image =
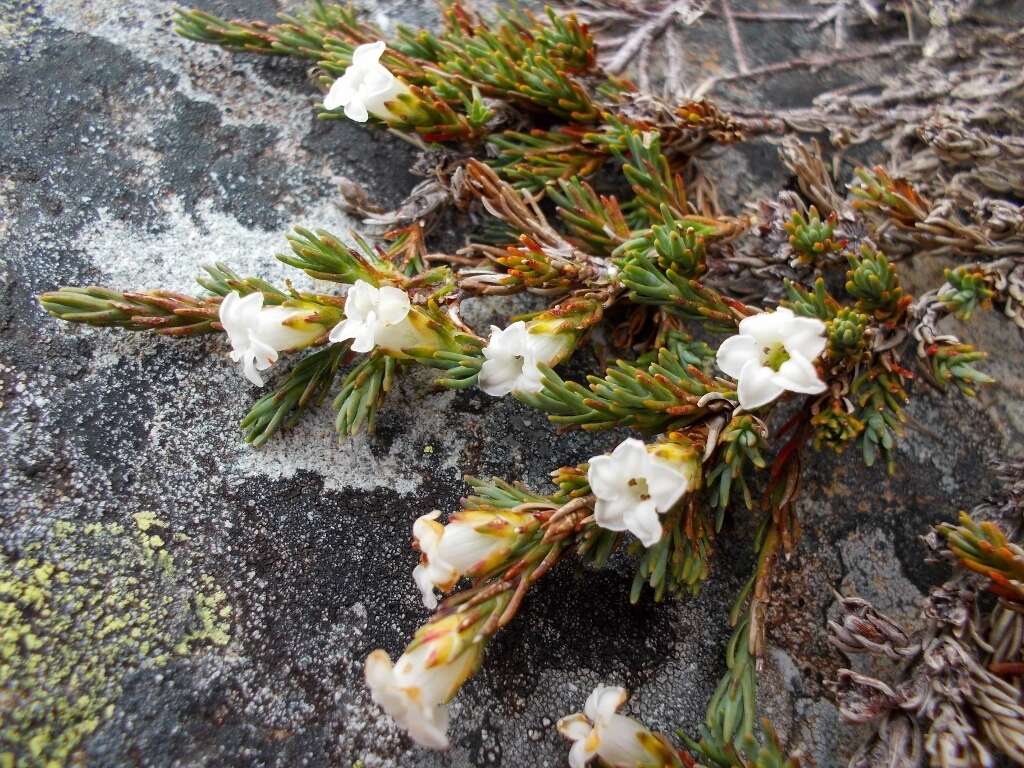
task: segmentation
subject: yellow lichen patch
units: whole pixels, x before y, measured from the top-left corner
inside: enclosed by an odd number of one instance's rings
[[[175,648],[176,652],[183,654],[188,652],[189,647],[196,643],[208,642],[218,646],[225,646],[230,641],[230,631],[231,608],[226,599],[226,595],[209,576],[203,574],[200,578],[200,588],[195,593],[193,601],[194,614],[198,620],[199,626],[188,634]]]
[[[59,520],[48,537],[21,546],[18,558],[0,554],[0,727],[0,768],[53,768],[80,761],[79,745],[113,710],[125,674],[141,667],[163,665],[172,654],[185,654],[201,646],[223,646],[229,642],[231,611],[225,594],[207,574],[192,578],[182,562],[177,569],[168,541],[176,541],[167,524],[147,512],[135,516],[135,536],[118,524],[93,523],[81,525]]]

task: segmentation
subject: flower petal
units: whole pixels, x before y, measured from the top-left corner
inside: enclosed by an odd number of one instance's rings
[[[772,312],[763,312],[743,319],[739,325],[739,331],[741,335],[753,336],[759,346],[765,346],[784,341],[789,323],[793,318],[792,310],[781,307]]]
[[[383,101],[393,95],[393,86],[395,78],[389,70],[379,64],[374,66],[367,68],[360,73],[362,77],[359,85],[359,91],[363,101],[370,109],[383,105]]]
[[[218,309],[219,320],[225,325],[233,319],[235,311],[235,307],[241,298],[237,291],[233,291],[223,297]]]
[[[622,475],[612,457],[607,455],[603,455],[590,458],[587,476],[591,491],[600,499],[614,499],[622,495],[627,478]]]
[[[478,667],[479,655],[471,651],[467,651],[448,661],[436,669],[437,679],[431,682],[430,690],[433,701],[446,702],[450,701],[460,689],[465,682],[475,673]]]
[[[573,741],[578,741],[587,737],[590,733],[592,729],[592,724],[583,713],[574,713],[574,714],[563,717],[556,724],[557,729],[562,736]]]
[[[237,302],[237,311],[239,315],[244,316],[248,320],[255,317],[263,307],[264,297],[261,292],[256,291],[247,295]]]
[[[314,340],[319,333],[314,326],[307,324],[303,327],[303,321],[311,315],[307,310],[284,307],[272,307],[261,311],[258,318],[256,334],[260,341],[278,351],[283,351],[302,347]]]
[[[243,374],[251,383],[259,387],[264,386],[264,379],[257,371],[255,365],[255,353],[250,353],[245,355],[243,363]]]
[[[323,105],[326,110],[333,111],[338,109],[344,106],[351,101],[354,95],[349,83],[343,77],[335,80],[323,100]]]
[[[624,704],[628,697],[628,693],[625,688],[614,686],[599,686],[589,695],[584,709],[585,713],[595,725],[605,722]]]
[[[526,356],[522,358],[521,367],[521,372],[514,386],[514,391],[533,393],[540,392],[543,388],[544,377],[537,365],[537,361],[532,352],[529,352]]]
[[[522,369],[522,362],[513,357],[509,356],[502,356],[485,360],[481,367],[478,379],[478,386],[488,395],[499,397],[509,394],[514,388]]]
[[[634,506],[626,512],[625,517],[629,529],[641,542],[645,548],[650,547],[659,541],[663,533],[662,524],[654,500],[650,499]]]
[[[435,552],[444,532],[444,526],[437,521],[441,513],[438,509],[428,514],[420,516],[413,524],[413,538],[420,551],[429,557]]]
[[[394,351],[402,351],[423,342],[423,338],[419,335],[408,317],[392,325],[386,325],[378,322],[375,329],[374,338],[375,345],[384,349]]]
[[[248,338],[248,329],[246,323],[239,310],[239,305],[242,297],[234,291],[224,297],[220,305],[218,313],[220,322],[229,337],[229,341],[236,352],[241,352],[247,344]],[[236,362],[240,358],[235,357]]]
[[[365,678],[368,686],[373,694],[378,689],[395,684],[393,665],[391,659],[385,651],[379,649],[372,652],[367,658],[364,665]]]
[[[347,318],[334,326],[330,332],[328,338],[331,343],[339,343],[345,340],[353,338],[358,334],[359,330],[364,324],[363,322],[352,318]]]
[[[361,279],[360,279],[351,285],[345,295],[345,304],[344,309],[346,318],[364,320],[370,312],[375,310],[380,293],[376,287]]]
[[[796,317],[790,324],[792,329],[784,344],[785,348],[791,355],[795,353],[803,356],[809,360],[813,360],[821,354],[826,345],[825,326],[821,321],[814,318]]]
[[[344,115],[355,122],[363,123],[367,121],[369,114],[364,104],[359,99],[352,99],[344,107]]]
[[[759,356],[759,348],[756,339],[749,335],[735,335],[722,342],[716,353],[716,361],[719,368],[727,375],[737,380],[744,364],[750,360],[757,360]]]
[[[743,366],[738,382],[738,395],[741,406],[746,410],[753,410],[776,399],[785,389],[775,381],[775,372],[755,360],[751,360]]]
[[[596,748],[590,749],[590,743],[591,739],[588,737],[575,742],[570,750],[568,761],[570,768],[584,768],[593,758],[597,753]]]
[[[482,353],[485,359],[488,359],[506,356],[502,347],[502,329],[494,325],[490,325],[490,335],[488,343],[483,349]]]
[[[649,493],[659,512],[667,512],[685,493],[688,489],[688,482],[685,475],[667,462],[652,457],[645,475]]]
[[[790,391],[808,394],[819,394],[827,388],[824,382],[820,379],[814,366],[804,356],[794,353],[779,369],[773,380],[780,386]]]
[[[653,735],[639,723],[631,718],[616,714],[612,714],[601,724],[602,734],[601,744],[598,752],[601,759],[614,766],[638,766],[667,765],[661,756],[649,752],[645,747],[645,738],[653,740]]]
[[[375,313],[371,311],[363,322],[355,324],[353,328],[354,334],[351,349],[356,352],[365,353],[372,351],[375,345],[375,333],[377,322]]]
[[[430,610],[437,609],[438,601],[434,591],[434,582],[431,576],[429,567],[421,562],[413,570],[413,577],[414,581],[421,592],[423,605]]]
[[[437,705],[431,712],[416,716],[410,717],[407,725],[409,736],[419,745],[429,749],[440,750],[448,749],[449,741],[447,734],[447,707],[443,705]]]
[[[641,440],[634,438],[627,438],[618,445],[611,454],[611,458],[615,461],[620,474],[627,483],[630,479],[643,477],[648,465],[649,457],[645,445]]]
[[[359,45],[354,51],[352,57],[352,65],[358,68],[362,68],[368,65],[377,64],[383,53],[386,49],[386,44],[383,40]]]
[[[599,527],[614,531],[623,531],[627,529],[625,514],[632,504],[628,499],[604,499],[598,498],[595,504],[594,511],[595,521]]]
[[[501,330],[495,326],[491,326],[491,335],[488,343],[484,350],[484,355],[489,358],[495,356],[524,356],[528,348],[527,328],[524,321],[518,321]]]
[[[271,367],[271,365],[277,361],[278,357],[277,350],[257,337],[250,330],[249,348],[255,359],[255,364],[258,370],[265,370]]]
[[[391,286],[380,287],[377,302],[377,314],[380,321],[387,325],[394,325],[402,321],[410,312],[410,301],[407,292]]]

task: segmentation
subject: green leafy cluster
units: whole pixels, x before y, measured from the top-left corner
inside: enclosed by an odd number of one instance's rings
[[[904,294],[896,271],[884,254],[867,244],[862,244],[859,255],[848,255],[850,269],[847,273],[846,292],[857,301],[857,308],[862,312],[882,321],[894,321],[904,312],[911,301],[911,297]]]
[[[439,369],[445,372],[443,376],[434,381],[438,386],[450,389],[466,389],[475,385],[483,362],[478,341],[474,340],[464,346],[467,351],[437,350],[422,351],[408,350],[409,355],[428,367]]]
[[[663,149],[663,140],[660,132],[608,115],[606,123],[601,131],[587,134],[587,141],[613,154],[621,164],[622,174],[629,183],[634,195],[629,207],[633,213],[630,222],[633,229],[642,229],[660,224],[678,228],[683,232],[692,227],[696,234],[709,238],[721,236],[727,227],[722,220],[696,215],[691,208],[681,170],[671,162],[669,156]]]
[[[322,403],[334,382],[347,351],[346,345],[336,344],[313,353],[299,361],[287,375],[284,381],[272,392],[262,396],[252,407],[240,424],[247,442],[256,447],[261,447],[280,429],[293,427],[299,420],[305,408]]]
[[[850,191],[855,209],[907,227],[913,227],[916,223],[924,221],[927,216],[930,206],[905,179],[893,179],[880,165],[872,169],[860,168],[855,169],[854,173],[859,183],[851,186]]]
[[[338,34],[345,34],[352,38],[367,41],[374,39],[375,30],[360,21],[353,7],[313,0],[309,11],[303,14],[281,15],[282,23],[274,25],[258,22],[229,21],[197,9],[179,10],[175,18],[175,30],[178,34],[201,43],[216,45],[240,52],[290,56],[316,61],[328,58],[327,41]]]
[[[977,394],[976,385],[994,383],[993,378],[975,368],[974,364],[986,358],[986,353],[976,350],[971,344],[937,341],[926,349],[925,363],[928,367],[928,372],[932,380],[939,388],[944,390],[952,383],[966,396],[973,397]]]
[[[95,286],[81,288],[69,287],[42,294],[39,299],[43,307],[48,313],[65,321],[98,326],[118,327],[130,330],[150,330],[165,335],[191,335],[216,332],[218,298],[211,298],[204,300],[165,291],[122,292]]]
[[[574,15],[562,16],[549,7],[545,10],[548,24],[534,24],[535,36],[538,42],[538,48],[547,53],[551,60],[560,64],[564,70],[573,73],[586,73],[595,70],[597,49],[595,42],[584,25],[578,22]]]
[[[670,269],[682,276],[689,278],[698,278],[706,269],[705,236],[686,220],[674,218],[669,207],[663,204],[661,210],[661,218],[665,223],[653,225],[647,238],[657,255],[658,263],[662,269]],[[702,227],[703,232],[710,228]]]
[[[815,206],[811,205],[805,218],[800,211],[793,211],[790,220],[783,225],[789,236],[789,243],[802,262],[812,264],[825,258],[830,254],[839,252],[845,247],[846,241],[832,239],[837,221],[837,215],[833,212],[823,220]]]
[[[815,280],[813,290],[808,290],[792,280],[785,280],[786,299],[781,302],[782,306],[788,307],[799,316],[816,318],[826,323],[834,319],[840,311],[840,305],[827,291],[824,279],[820,277]]]
[[[615,262],[619,269],[618,279],[628,290],[629,299],[634,303],[653,305],[678,318],[706,322],[712,329],[727,330],[737,322],[737,310],[742,306],[703,284],[699,280],[682,275],[674,265],[664,269],[658,264],[656,251],[649,248],[648,238],[639,238],[624,243],[616,252]]]
[[[293,252],[277,255],[277,259],[283,263],[301,270],[313,278],[349,284],[362,280],[374,286],[404,282],[401,273],[390,263],[381,257],[368,242],[353,233],[357,248],[353,250],[332,234],[323,230],[314,233],[298,226],[287,238]]]
[[[750,618],[744,615],[739,621],[727,645],[726,656],[727,671],[720,681],[708,705],[705,723],[700,726],[701,740],[697,742],[680,732],[690,749],[711,761],[714,766],[738,766],[737,745],[747,743],[754,738],[754,725],[756,721],[756,660],[749,651]]]
[[[787,752],[773,725],[766,718],[761,723],[765,739],[759,740],[754,734],[747,734],[730,744],[717,744],[704,739],[701,743],[691,742],[691,748],[717,768],[800,768],[803,764],[799,756]]]
[[[603,140],[622,161],[622,173],[630,184],[638,202],[650,223],[664,222],[662,210],[666,209],[676,215],[684,218],[689,211],[685,187],[681,174],[674,171],[661,148],[661,136],[655,131],[644,131],[621,122],[611,121],[609,130]]]
[[[523,235],[519,237],[520,245],[506,247],[503,252],[492,256],[493,261],[505,268],[505,276],[501,283],[505,286],[523,289],[538,289],[548,292],[567,293],[580,283],[587,266],[558,257],[553,257],[552,253],[527,235]]]
[[[221,263],[204,266],[206,274],[196,280],[213,295],[198,298],[167,291],[121,292],[102,287],[63,287],[58,290],[41,294],[38,299],[46,312],[64,321],[106,327],[114,327],[136,331],[150,331],[169,336],[185,336],[221,331],[217,318],[220,298],[234,290],[243,296],[256,292],[263,292],[265,305],[277,305],[299,294],[288,295],[260,278],[242,278]]]
[[[546,22],[520,10],[503,11],[493,25],[481,21],[457,3],[449,3],[445,15],[446,24],[440,34],[400,27],[380,62],[404,81],[409,89],[389,104],[388,124],[415,133],[430,141],[471,141],[483,137],[494,114],[485,98],[499,98],[576,123],[594,123],[600,116],[600,106],[578,77],[590,75],[595,71],[595,44],[586,29],[572,16],[561,17],[548,9]],[[177,31],[190,39],[241,51],[275,55],[287,55],[316,61],[325,73],[324,85],[345,73],[357,45],[386,38],[378,28],[360,21],[352,8],[316,1],[308,14],[283,15],[281,24],[229,21],[199,10],[179,11],[175,21]],[[335,120],[340,115],[323,112],[321,116]]]
[[[450,71],[496,92],[506,98],[523,101],[546,108],[555,116],[579,123],[591,123],[598,119],[600,112],[583,86],[559,68],[556,63],[539,51],[528,50],[517,54],[506,49],[500,42],[488,36],[467,40],[466,47],[460,50],[460,55],[444,62]]]
[[[827,347],[829,357],[834,360],[845,358],[852,360],[860,359],[867,351],[870,338],[869,332],[870,324],[870,318],[859,310],[849,307],[843,307],[826,323]]]
[[[620,360],[601,377],[592,375],[588,377],[588,388],[574,381],[565,381],[549,367],[541,366],[544,375],[542,391],[535,393],[523,392],[516,395],[521,401],[547,413],[552,422],[561,426],[600,430],[621,426],[634,428],[646,434],[662,431],[670,425],[677,427],[699,420],[706,414],[706,409],[698,405],[699,399],[711,392],[722,392],[721,385],[688,360],[700,359],[704,348],[681,333],[673,333],[664,346],[645,358],[632,363]]]
[[[719,448],[716,461],[705,479],[709,490],[709,504],[717,509],[715,529],[720,531],[724,518],[724,513],[731,500],[734,489],[739,488],[745,507],[749,510],[753,508],[753,498],[745,477],[746,472],[751,466],[759,470],[766,467],[764,453],[768,448],[763,429],[750,414],[741,414],[732,418],[719,437]]]
[[[493,132],[486,141],[494,157],[489,161],[505,178],[519,187],[535,193],[545,189],[550,195],[556,182],[593,175],[604,164],[609,155],[601,149],[584,141],[585,132],[574,126],[561,126],[548,130],[534,128],[527,133],[516,131]]]
[[[589,184],[575,176],[568,179],[560,179],[557,185],[547,189],[547,196],[556,204],[559,217],[575,243],[600,256],[609,256],[631,236],[631,229],[616,198],[597,194]]]
[[[850,395],[856,406],[856,419],[864,425],[861,441],[865,464],[872,467],[879,455],[883,456],[889,473],[895,473],[895,450],[896,438],[903,433],[906,416],[903,409],[908,401],[902,376],[896,373],[872,368],[853,380]]]
[[[591,72],[595,66],[594,43],[584,27],[572,16],[560,18],[548,8],[548,24],[517,10],[499,12],[499,21],[494,25],[450,23],[438,42],[435,64],[447,73],[479,86],[485,93],[547,109],[553,115],[579,123],[593,122],[599,117],[599,110],[587,90],[573,75]]]
[[[535,493],[521,483],[511,483],[496,477],[484,479],[466,475],[465,480],[472,490],[471,495],[467,496],[463,503],[463,508],[482,509],[492,508],[497,509],[512,509],[524,504],[541,503],[545,502],[554,503],[550,497]]]
[[[683,505],[678,505],[664,516],[664,533],[654,545],[645,549],[637,543],[633,549],[640,555],[630,594],[630,601],[636,604],[645,585],[651,588],[656,602],[661,602],[668,595],[690,594],[696,595],[709,573],[709,560],[711,553],[710,526],[700,511],[690,511]]]
[[[301,295],[293,291],[285,292],[258,277],[241,277],[235,273],[223,263],[218,262],[211,265],[206,265],[202,267],[204,274],[199,275],[195,280],[199,285],[214,295],[222,297],[232,292],[236,292],[243,296],[258,292],[262,293],[264,298],[264,305],[270,306],[282,304],[290,298],[300,298]]]
[[[966,513],[961,513],[958,524],[945,523],[937,526],[937,530],[945,539],[950,550],[963,567],[989,578],[991,591],[1020,606],[1024,606],[1024,549],[1010,540],[997,524],[987,521],[977,522]]]
[[[814,449],[829,448],[840,454],[852,442],[858,438],[865,430],[865,423],[855,415],[855,409],[844,399],[833,399],[812,416],[811,424],[815,431],[814,436]]]
[[[593,524],[579,532],[576,554],[584,562],[596,568],[604,567],[612,553],[624,538],[621,532],[609,530]],[[563,466],[551,473],[551,481],[559,490],[550,497],[552,501],[561,504],[588,496],[591,492],[587,475],[588,463],[577,466]]]
[[[456,104],[437,98],[428,88],[412,85],[407,93],[399,94],[388,106],[389,115],[388,122],[399,128],[414,132],[427,141],[437,142],[467,141],[476,139],[486,134],[489,121],[494,117],[494,113],[486,104],[477,87],[473,86],[469,94],[458,93]],[[321,116],[325,119],[345,119],[343,115],[332,112],[324,112]]]
[[[333,402],[333,407],[336,414],[336,428],[339,435],[356,435],[365,425],[368,432],[372,432],[380,405],[391,388],[398,363],[395,358],[384,354],[372,354],[349,371],[343,380],[341,388]]]
[[[990,306],[995,293],[991,278],[982,271],[965,267],[959,267],[955,269],[946,269],[944,277],[950,288],[941,293],[939,297],[947,308],[959,319],[965,321],[969,320],[978,309]]]

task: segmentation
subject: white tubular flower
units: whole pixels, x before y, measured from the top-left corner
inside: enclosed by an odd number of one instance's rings
[[[809,394],[817,394],[825,391],[826,385],[819,377],[812,361],[820,355],[826,346],[825,326],[819,319],[798,317],[788,308],[780,308],[772,312],[753,315],[742,320],[739,325],[739,334],[726,339],[717,350],[717,363],[719,368],[738,382],[738,398],[743,409],[752,410],[773,401],[785,391]]]
[[[345,319],[331,330],[329,340],[334,343],[353,338],[352,350],[363,353],[372,351],[375,346],[398,349],[416,338],[407,320],[411,307],[408,295],[400,289],[389,286],[377,288],[362,280],[357,280],[348,290],[345,303]]]
[[[379,62],[386,48],[384,41],[359,45],[354,51],[351,64],[340,78],[335,80],[323,102],[325,109],[332,111],[344,106],[344,115],[355,122],[366,122],[370,113],[383,120],[392,116],[386,104],[400,94],[408,91],[408,87]]]
[[[414,568],[413,577],[421,592],[424,606],[432,611],[439,604],[433,589],[438,588],[443,592],[452,588],[460,577],[460,572],[444,560],[440,552],[440,545],[446,532],[446,527],[436,521],[441,512],[436,511],[416,519],[413,528],[414,539],[422,554],[420,563]]]
[[[249,294],[243,298],[238,292],[232,292],[224,297],[219,307],[219,320],[227,333],[232,347],[231,360],[242,363],[242,372],[247,379],[257,386],[264,386],[264,380],[259,372],[269,368],[278,360],[278,352],[308,345],[324,332],[324,327],[304,320],[312,314],[308,309],[279,306],[263,308],[264,296],[258,292]]]
[[[485,361],[481,367],[478,382],[481,389],[491,396],[504,396],[514,391],[527,392],[541,391],[543,378],[537,363],[550,365],[559,360],[572,340],[558,334],[532,333],[524,321],[517,321],[503,330],[492,325],[490,339],[483,351]]]
[[[533,515],[507,511],[464,510],[451,516],[446,526],[437,522],[440,512],[435,512],[421,517],[414,523],[413,534],[421,553],[421,563],[414,568],[413,577],[422,594],[424,607],[434,610],[438,603],[434,590],[449,591],[463,575],[476,576],[491,570],[505,560],[524,537],[538,529],[539,523]]]
[[[577,713],[560,719],[557,724],[559,732],[574,743],[569,753],[569,765],[573,768],[584,768],[595,756],[603,763],[616,768],[669,768],[680,764],[678,757],[664,741],[637,721],[617,713],[617,709],[626,701],[628,695],[625,688],[598,686],[587,699],[583,713]]]
[[[591,490],[597,498],[594,510],[595,521],[600,527],[615,531],[630,530],[646,548],[654,545],[661,538],[662,528],[659,513],[667,512],[680,498],[698,482],[700,462],[694,451],[672,443],[657,444],[649,447],[638,439],[628,438],[618,445],[611,454],[594,457],[589,460],[588,479]]]
[[[375,650],[365,661],[365,677],[373,699],[420,745],[432,749],[445,749],[448,745],[447,729],[449,717],[447,703],[476,668],[479,657],[479,649],[467,646],[458,632],[459,616],[453,615],[423,627],[417,634],[417,638],[394,664],[383,650]]]

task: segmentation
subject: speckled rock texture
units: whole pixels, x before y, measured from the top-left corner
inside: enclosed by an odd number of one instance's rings
[[[66,284],[189,290],[201,264],[221,260],[240,272],[281,280],[292,272],[272,259],[293,224],[345,232],[356,225],[336,207],[341,176],[359,179],[381,201],[394,204],[413,186],[411,148],[398,139],[348,122],[318,123],[311,108],[317,96],[300,63],[226,54],[173,36],[170,4],[157,0],[0,0],[0,429],[2,668],[0,765],[76,764],[95,766],[561,766],[568,750],[552,726],[557,717],[579,709],[595,683],[623,684],[633,691],[629,710],[658,730],[695,729],[723,666],[727,608],[750,568],[750,518],[735,514],[721,537],[711,580],[698,598],[656,605],[647,597],[631,608],[627,562],[597,573],[566,561],[529,598],[518,619],[490,645],[485,666],[453,704],[452,750],[438,755],[415,748],[371,702],[362,682],[362,659],[378,646],[396,655],[425,615],[412,580],[411,524],[423,512],[455,509],[466,472],[543,484],[546,471],[614,446],[617,435],[557,434],[542,417],[510,399],[492,400],[478,391],[436,393],[424,374],[402,378],[382,413],[376,434],[338,443],[327,406],[258,452],[245,447],[236,425],[255,397],[216,338],[177,340],[62,325],[42,313],[33,296]],[[760,697],[767,715],[822,768],[843,763],[858,735],[842,725],[822,683],[844,662],[826,643],[823,629],[836,588],[870,597],[879,608],[913,623],[920,594],[942,573],[927,565],[918,538],[930,523],[979,502],[993,486],[986,462],[1020,450],[1023,422],[1020,336],[990,315],[966,334],[996,356],[990,368],[1003,382],[974,401],[918,390],[896,478],[863,466],[857,455],[819,455],[809,462],[799,508],[805,535],[777,579]],[[771,146],[762,141],[720,154],[723,200],[765,192],[788,182]],[[850,82],[856,73],[839,70],[824,74],[792,73],[729,90],[730,98],[758,104],[806,104],[818,88]],[[820,34],[783,24],[740,27],[758,64],[819,44]],[[379,23],[435,24],[432,7],[395,0],[367,8]],[[705,67],[731,67],[720,20],[707,23],[691,60]],[[208,0],[201,7],[232,16],[269,18],[287,7],[272,0]],[[474,309],[479,327],[509,310],[499,304]],[[930,281],[942,265],[918,265]]]

